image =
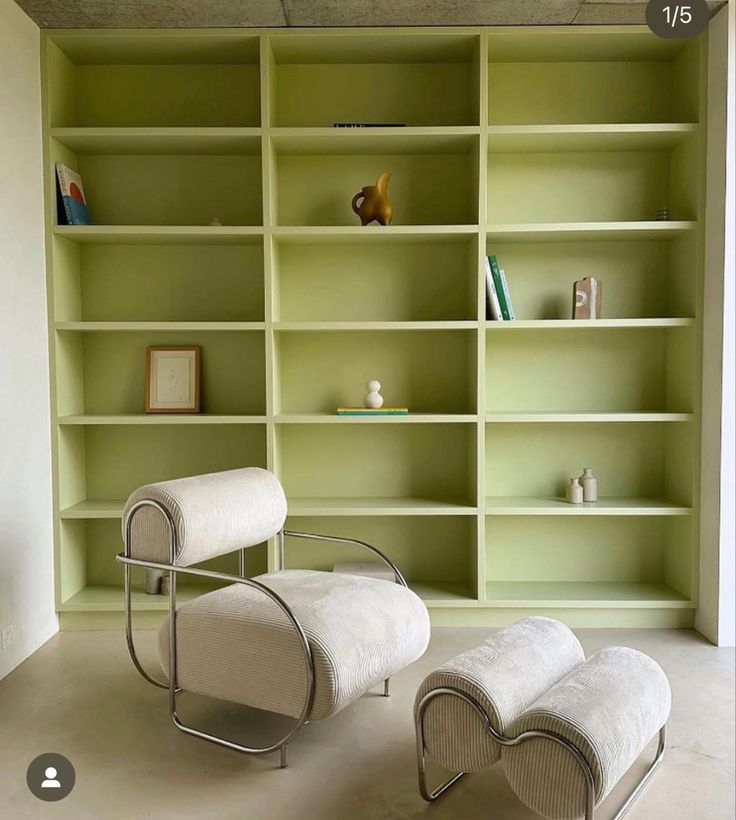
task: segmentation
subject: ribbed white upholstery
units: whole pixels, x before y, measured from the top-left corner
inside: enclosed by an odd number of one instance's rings
[[[665,674],[655,661],[638,651],[623,647],[610,647],[599,652],[544,694],[510,725],[509,734],[514,737],[527,730],[538,729],[551,731],[571,741],[583,754],[593,771],[596,788],[596,804],[600,803],[621,778],[668,719],[671,706],[671,690]],[[532,739],[520,745],[502,748],[503,766],[510,784],[520,799],[533,810],[552,820],[574,820],[585,813],[585,784],[580,768],[566,749],[546,739]]]
[[[583,650],[576,637],[564,624],[548,618],[528,617],[498,632],[481,645],[454,658],[429,675],[419,688],[415,704],[415,710],[424,695],[437,688],[448,687],[460,690],[477,700],[485,710],[496,730],[504,734],[511,723],[544,692],[584,660]],[[448,770],[470,772],[477,771],[499,759],[500,749],[484,730],[481,721],[471,706],[451,695],[439,695],[428,705],[424,718],[425,744],[429,755]]]
[[[286,517],[287,507],[284,492],[278,480],[271,472],[258,468],[244,468],[145,485],[135,490],[128,499],[123,512],[123,528],[127,513],[133,505],[142,500],[154,500],[165,508],[173,520],[178,538],[178,551],[174,563],[180,566],[188,566],[210,558],[264,542],[276,534],[282,527]],[[132,524],[131,557],[161,563],[170,563],[170,538],[168,525],[162,513],[154,507],[144,507],[136,512]]]
[[[365,691],[412,663],[425,652],[431,632],[427,608],[415,593],[396,583],[363,577],[305,570],[288,570],[262,575],[255,579],[276,592],[290,607],[307,635],[315,662],[316,684],[311,720],[326,719],[362,695]],[[299,716],[305,700],[306,674],[302,651],[293,629],[277,606],[256,589],[236,584],[200,597],[182,606],[177,613],[177,682],[185,690],[291,716]],[[168,618],[159,633],[159,652],[164,671],[168,674]]]

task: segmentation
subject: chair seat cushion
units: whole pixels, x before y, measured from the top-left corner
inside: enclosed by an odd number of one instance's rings
[[[273,590],[287,603],[306,634],[313,655],[315,670],[315,689],[310,721],[326,719],[358,698],[370,688],[418,659],[426,650],[431,632],[427,608],[416,594],[399,584],[371,578],[306,570],[287,570],[261,575],[253,579]],[[256,588],[235,584],[203,595],[178,608],[177,616],[177,683],[184,690],[295,717],[300,714],[304,704],[307,676],[302,649],[295,631],[279,607]],[[159,654],[164,672],[168,674],[168,617],[159,632]]]

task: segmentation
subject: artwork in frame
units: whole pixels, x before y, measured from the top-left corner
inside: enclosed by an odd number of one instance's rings
[[[147,347],[146,362],[146,385],[145,408],[146,413],[200,413],[200,388],[201,350],[198,346],[164,347]]]

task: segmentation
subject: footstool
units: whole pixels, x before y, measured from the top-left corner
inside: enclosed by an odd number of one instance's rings
[[[665,729],[671,707],[671,692],[668,680],[659,665],[643,653],[626,647],[608,647],[586,659],[579,641],[565,625],[549,618],[528,617],[497,633],[481,645],[454,658],[430,674],[421,685],[414,704],[420,793],[425,800],[433,802],[467,773],[475,772],[501,760],[506,777],[521,802],[550,820],[592,819],[596,809],[658,733],[659,741],[655,759],[613,820],[618,820],[628,810],[661,763],[665,748]],[[432,791],[427,784],[427,757],[456,774]]]

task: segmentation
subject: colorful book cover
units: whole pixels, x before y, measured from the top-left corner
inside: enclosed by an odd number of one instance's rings
[[[76,225],[88,225],[90,222],[85,195],[80,175],[62,163],[56,163],[57,191],[59,204],[58,213],[59,224]]]
[[[508,311],[509,317],[511,320],[515,319],[515,314],[514,312],[507,280],[505,270],[501,268],[500,275],[503,287],[503,291]]]
[[[503,319],[508,320],[511,318],[506,301],[504,291],[503,284],[496,256],[491,254],[488,258],[491,268],[493,280],[498,298]]]
[[[503,318],[498,297],[493,279],[490,263],[487,257],[485,263],[486,285],[487,318],[495,320],[502,320]]]

